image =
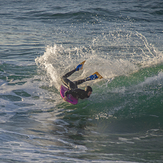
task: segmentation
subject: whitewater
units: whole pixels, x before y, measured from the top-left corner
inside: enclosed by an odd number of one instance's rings
[[[162,0],[154,1],[113,1],[115,0],[108,1],[104,0],[100,1],[76,1],[72,0],[64,1],[26,1],[5,0],[0,2],[0,37],[0,155],[0,162],[8,163],[9,162],[32,162],[36,163],[53,162],[59,163],[64,162],[68,163],[77,162],[96,163],[101,162],[106,163],[161,163],[163,159],[163,53],[162,9],[163,5]],[[83,70],[74,73],[70,78],[71,81],[84,78],[97,71],[103,76],[103,79],[86,82],[79,86],[82,89],[89,84],[93,89],[93,93],[89,99],[79,100],[78,105],[72,105],[63,101],[60,95],[61,76],[74,68],[86,59]]]

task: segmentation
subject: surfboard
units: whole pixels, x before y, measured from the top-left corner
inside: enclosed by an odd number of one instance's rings
[[[78,99],[74,98],[71,94],[68,94],[67,97],[69,99],[66,101],[72,104],[75,105],[78,103]],[[64,98],[64,93],[68,90],[70,90],[68,88],[62,85],[61,84],[60,93],[61,97]]]

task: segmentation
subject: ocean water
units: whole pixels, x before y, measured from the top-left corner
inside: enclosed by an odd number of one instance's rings
[[[163,27],[163,0],[142,0],[144,1],[136,0],[81,0],[66,0],[62,1],[56,0],[39,1],[23,0],[0,0],[0,37],[0,162],[5,163],[20,163],[28,162],[35,163],[50,163],[54,162],[59,163],[81,163],[154,163],[163,163]],[[80,86],[83,89],[87,84],[92,86],[93,92],[90,98],[85,100],[79,100],[78,105],[72,105],[63,101],[59,94],[59,90],[61,83],[60,77],[65,73],[74,68],[84,60],[86,60],[83,71],[76,72],[69,78],[72,80],[83,79],[97,70],[104,78],[100,80],[90,81]]]

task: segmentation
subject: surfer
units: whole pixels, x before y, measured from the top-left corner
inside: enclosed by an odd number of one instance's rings
[[[89,86],[85,87],[85,90],[80,89],[76,86],[90,80],[92,80],[91,77],[91,76],[81,80],[75,81],[73,81],[73,82],[68,79],[68,77],[72,75],[74,72],[78,71],[83,68],[83,65],[85,61],[80,64],[73,70],[67,73],[63,76],[61,78],[62,82],[69,88],[67,89],[69,90],[65,91],[63,100],[66,101],[68,100],[67,95],[70,94],[75,98],[78,99],[80,98],[81,99],[89,98],[92,93],[92,88]]]

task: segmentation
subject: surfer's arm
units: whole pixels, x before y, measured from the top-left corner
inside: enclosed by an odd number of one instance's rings
[[[66,98],[68,94],[72,94],[72,90],[67,90],[69,91],[65,91],[64,96],[65,97],[66,95]]]
[[[69,90],[65,92],[64,95],[63,100],[66,101],[68,100],[67,95],[70,94],[71,94],[71,90]]]

